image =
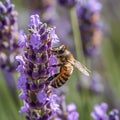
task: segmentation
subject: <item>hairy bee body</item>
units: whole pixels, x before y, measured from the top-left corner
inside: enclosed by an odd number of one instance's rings
[[[70,77],[73,71],[73,66],[71,66],[71,64],[67,62],[68,63],[66,63],[60,68],[60,72],[53,80],[51,84],[52,87],[56,88],[60,87],[64,84],[66,83],[66,82]]]
[[[52,87],[56,88],[60,87],[64,84],[65,84],[68,79],[69,79],[73,72],[73,66],[77,68],[78,70],[87,75],[88,75],[87,68],[80,63],[79,61],[75,60],[71,52],[67,50],[66,46],[64,45],[62,45],[56,48],[53,48],[52,50],[53,54],[55,54],[58,60],[59,65],[58,63],[58,65],[54,65],[60,67],[60,69],[59,73],[58,73],[54,75],[47,79],[50,81],[52,81],[51,84]]]

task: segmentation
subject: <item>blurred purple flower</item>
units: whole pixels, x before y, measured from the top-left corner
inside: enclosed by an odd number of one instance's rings
[[[19,33],[18,26],[17,15],[17,11],[15,10],[15,6],[9,1],[11,0],[4,0],[4,2],[0,1],[0,69],[1,69],[4,80],[6,83],[6,85],[8,88],[12,97],[13,97],[15,103],[18,105],[18,100],[16,92],[16,87],[14,78],[13,73],[16,69],[18,64],[15,60],[16,55],[20,54],[19,53],[18,41]]]
[[[113,109],[113,110],[109,112],[109,120],[119,120],[119,114],[118,116],[119,112],[117,109]]]
[[[102,8],[102,4],[98,1],[100,0],[89,0],[84,3],[79,4],[76,6],[76,10],[79,22],[79,25],[81,36],[83,48],[83,53],[84,51],[85,56],[89,56],[89,57],[98,55],[99,53],[99,48],[101,40],[102,34],[102,26],[101,22],[100,13]]]
[[[80,80],[77,82],[76,86],[79,93],[81,94],[81,90],[85,90],[89,91],[90,94],[95,95],[99,95],[103,93],[104,91],[104,86],[102,82],[102,77],[98,72],[94,71],[93,71],[90,76],[89,79],[87,76],[83,75],[80,76]]]
[[[55,119],[56,120],[78,120],[79,118],[79,114],[76,110],[76,105],[73,103],[71,103],[67,105],[65,101],[65,89],[61,89],[63,90],[56,91],[59,97],[57,101],[59,105],[60,106],[58,111],[57,112]]]
[[[14,5],[8,0],[4,0],[6,1],[2,3],[0,0],[0,41],[1,39],[0,46],[0,52],[1,50],[0,57],[0,61],[1,59],[0,66],[1,68],[9,72],[14,71],[15,71],[16,67],[17,67],[17,63],[15,61],[15,56],[18,54],[19,50],[17,41],[18,39],[19,34],[18,30],[17,21],[17,13],[14,9]]]
[[[77,0],[58,0],[58,3],[62,6],[68,7],[72,7],[75,6],[76,2],[77,4]]]
[[[76,105],[74,103],[70,103],[67,107],[67,111],[71,112],[75,110],[76,110]]]
[[[106,103],[102,103],[101,105],[95,105],[94,108],[94,112],[91,113],[91,117],[92,116],[94,120],[108,120],[108,117],[106,113],[108,106]]]
[[[18,43],[21,49],[24,45],[25,47],[27,37],[22,30],[19,32]]]
[[[55,112],[59,111],[59,106],[57,102],[58,98],[59,97],[55,94],[51,94],[49,98],[50,102],[50,106],[53,111]]]
[[[53,120],[63,120],[60,118],[56,118]]]
[[[41,21],[43,21],[49,25],[51,25],[51,23],[53,23],[55,19],[56,13],[54,5],[55,1],[51,0],[36,0],[32,1],[30,0],[26,0],[26,6],[28,6],[30,11],[30,14],[39,14],[41,17]],[[31,25],[35,23],[32,23],[36,20],[32,19],[31,20]],[[35,19],[37,19],[38,16],[37,15]],[[50,13],[52,14],[49,14]]]
[[[102,4],[98,1],[100,0],[88,0],[88,6],[87,6],[92,14],[93,11],[93,13],[96,12],[100,12],[102,9]],[[94,5],[94,6],[93,7],[93,5]]]
[[[67,107],[68,115],[67,120],[78,120],[79,116],[78,112],[76,112],[76,105],[74,103],[70,103],[70,105],[69,103]]]
[[[89,86],[89,90],[94,93],[98,93],[97,94],[105,92],[104,91],[104,87],[102,83],[101,82],[101,77],[97,72],[93,72],[91,76],[91,81]]]
[[[91,117],[95,120],[119,120],[118,113],[119,113],[118,110],[114,109],[113,110],[108,113],[110,114],[107,114],[108,105],[105,103],[100,104],[102,105],[95,105],[94,108],[94,112],[91,113]]]

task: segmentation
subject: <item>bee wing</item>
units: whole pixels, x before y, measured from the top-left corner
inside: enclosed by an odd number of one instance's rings
[[[80,71],[87,76],[89,76],[89,74],[90,70],[84,65],[78,61],[74,59],[74,61],[67,61],[69,62]]]

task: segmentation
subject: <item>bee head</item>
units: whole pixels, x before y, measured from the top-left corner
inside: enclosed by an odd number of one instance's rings
[[[65,45],[61,45],[61,46],[53,48],[52,47],[52,52],[55,54],[59,55],[64,54],[67,47]]]

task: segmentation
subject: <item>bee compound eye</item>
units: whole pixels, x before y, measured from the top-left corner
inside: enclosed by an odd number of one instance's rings
[[[59,50],[59,54],[60,54],[64,53],[64,49],[60,49],[62,50]]]

